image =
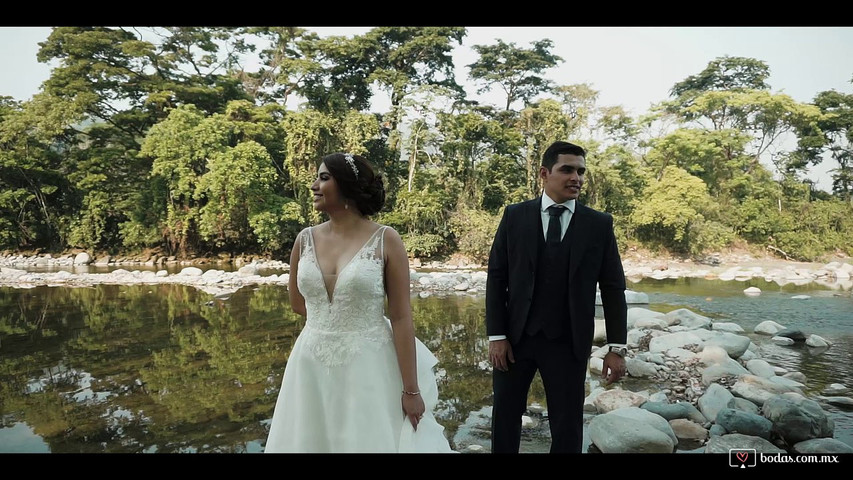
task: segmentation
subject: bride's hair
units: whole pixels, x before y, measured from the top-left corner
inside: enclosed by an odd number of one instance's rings
[[[343,196],[353,201],[360,212],[364,215],[372,215],[380,211],[384,205],[385,199],[384,181],[373,165],[361,156],[347,153],[333,153],[322,158],[321,162],[325,164],[331,175],[335,180]]]

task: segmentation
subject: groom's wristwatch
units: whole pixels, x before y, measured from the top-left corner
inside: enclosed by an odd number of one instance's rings
[[[627,354],[627,348],[620,346],[610,346],[609,348],[609,352],[614,353],[618,355],[623,358],[625,358]]]

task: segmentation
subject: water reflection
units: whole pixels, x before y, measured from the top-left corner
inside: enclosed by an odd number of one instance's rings
[[[189,286],[168,284],[131,286],[104,285],[88,288],[43,287],[21,290],[0,287],[0,452],[227,452],[262,452],[288,353],[304,323],[289,310],[286,288],[279,286],[244,287],[223,301]],[[491,406],[491,379],[487,364],[483,297],[453,296],[412,299],[417,334],[439,358],[441,395],[437,416],[452,438],[472,413]],[[847,339],[824,354],[793,353],[783,347],[766,352],[769,359],[779,355],[777,363],[798,362],[790,367],[808,375],[811,387],[850,379],[850,328],[842,327]],[[669,291],[658,284],[631,288],[649,293],[655,310],[679,308],[667,295],[684,303],[708,296],[708,292]],[[545,404],[541,382],[538,377],[532,388],[530,401]],[[725,285],[711,295],[719,299],[727,296]],[[730,299],[740,301],[743,294],[730,294]]]

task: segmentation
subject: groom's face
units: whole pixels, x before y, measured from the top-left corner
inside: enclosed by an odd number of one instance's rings
[[[560,154],[556,162],[550,171],[544,166],[540,166],[540,176],[543,181],[545,193],[553,200],[559,204],[571,199],[577,199],[584,180],[585,170],[585,161],[584,157],[571,154]]]

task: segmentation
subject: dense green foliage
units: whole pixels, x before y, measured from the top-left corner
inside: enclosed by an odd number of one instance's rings
[[[542,75],[563,60],[551,52],[554,43],[544,38],[527,48],[501,42],[473,47],[480,57],[466,68],[481,92],[500,90],[501,105],[484,105],[468,99],[454,76],[452,50],[467,34],[461,27],[378,27],[360,36],[323,38],[296,27],[184,27],[152,28],[60,27],[41,43],[38,60],[56,65],[41,91],[27,102],[0,96],[0,248],[132,252],[151,247],[176,256],[246,252],[285,257],[298,230],[321,219],[312,209],[309,191],[319,157],[338,150],[367,155],[385,174],[388,202],[376,219],[399,230],[412,256],[461,254],[484,261],[503,206],[539,194],[538,170],[543,150],[555,140],[569,140],[587,148],[588,175],[581,200],[614,215],[620,246],[638,245],[698,256],[742,241],[784,252],[794,258],[813,261],[833,252],[853,253],[853,96],[834,91],[816,92],[813,103],[800,103],[768,86],[770,67],[759,59],[731,57],[712,59],[706,69],[672,86],[670,97],[635,119],[619,106],[597,105],[598,93],[588,84],[556,85]],[[834,161],[832,193],[819,191],[801,175],[805,167],[823,161]],[[390,100],[388,112],[370,112],[374,92],[385,92]],[[261,65],[247,69],[252,54]]]

